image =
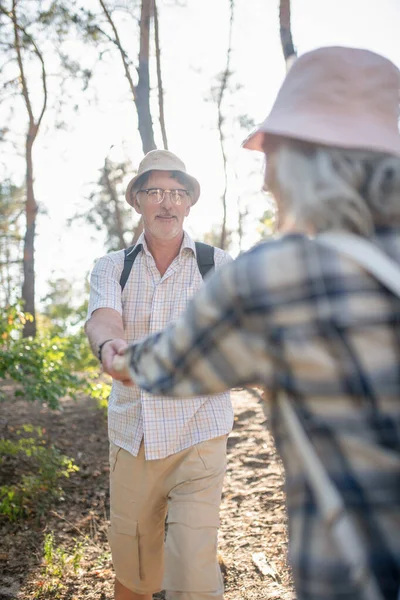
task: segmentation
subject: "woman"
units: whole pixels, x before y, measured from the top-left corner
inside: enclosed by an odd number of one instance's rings
[[[336,47],[319,49],[300,57],[289,71],[266,122],[243,144],[248,148],[263,151],[267,157],[266,184],[276,200],[280,238],[259,245],[213,276],[176,324],[129,350],[130,375],[146,390],[178,397],[219,392],[227,388],[252,383],[262,384],[271,392],[271,426],[285,467],[289,528],[289,552],[298,600],[397,600],[400,584],[400,301],[389,283],[382,284],[380,270],[362,263],[380,260],[400,278],[400,142],[398,123],[400,72],[389,60],[366,50]],[[354,259],[351,248],[360,243],[365,250]]]

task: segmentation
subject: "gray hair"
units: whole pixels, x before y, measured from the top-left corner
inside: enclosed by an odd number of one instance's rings
[[[333,229],[341,229],[368,236],[373,233],[376,224],[400,224],[400,158],[381,153],[357,150],[331,148],[302,143],[292,140],[286,140],[279,144],[271,160],[271,174],[267,176],[270,189],[277,199],[280,212],[292,218],[299,229],[317,232]]]

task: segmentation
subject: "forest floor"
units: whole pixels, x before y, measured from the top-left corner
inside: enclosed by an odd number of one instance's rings
[[[46,439],[66,455],[73,458],[80,470],[62,481],[62,495],[45,513],[27,520],[11,522],[0,516],[0,600],[22,599],[27,600],[113,600],[113,571],[106,537],[108,512],[108,450],[106,418],[94,401],[82,398],[76,401],[66,400],[61,403],[61,409],[56,411],[20,400],[9,399],[0,403],[0,439],[14,439],[19,427],[27,423],[42,427]],[[228,466],[221,509],[220,548],[220,566],[225,577],[225,600],[291,600],[295,598],[286,559],[287,537],[282,468],[266,425],[266,419],[259,398],[247,391],[233,391],[235,417],[234,428],[228,439]],[[6,485],[10,476],[15,477],[24,466],[10,458],[6,465],[0,463],[0,485]],[[161,600],[165,596],[160,592],[154,599]]]

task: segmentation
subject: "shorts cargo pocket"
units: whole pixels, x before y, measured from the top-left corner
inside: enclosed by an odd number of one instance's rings
[[[203,528],[206,527],[219,528],[220,524],[219,513],[219,507],[213,505],[196,502],[176,502],[168,509],[167,522],[169,525],[173,523],[179,523],[193,529]]]
[[[163,585],[166,590],[170,591],[193,592],[215,592],[223,589],[222,579],[217,557],[217,544],[219,521],[218,507],[200,503],[178,503],[170,507],[167,519],[168,529],[165,551],[165,572]]]
[[[110,546],[112,555],[112,559],[117,579],[124,585],[130,589],[135,589],[140,587],[141,574],[140,561],[138,531],[138,523],[118,516],[111,516],[111,524],[108,531],[108,539]]]
[[[225,469],[227,460],[226,455],[227,439],[228,435],[224,435],[200,443],[195,446],[195,448],[200,459],[203,464],[205,469],[212,471],[219,471]]]
[[[121,451],[121,448],[114,444],[115,443],[110,442],[109,455],[110,472],[112,473],[115,469],[119,452]]]

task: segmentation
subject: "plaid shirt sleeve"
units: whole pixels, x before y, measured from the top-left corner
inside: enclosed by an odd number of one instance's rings
[[[177,397],[185,397],[218,393],[236,386],[256,381],[258,377],[257,357],[260,351],[260,344],[256,341],[260,334],[244,323],[246,319],[246,296],[240,292],[249,288],[248,278],[251,262],[247,254],[232,262],[228,257],[225,264],[209,278],[207,285],[201,288],[183,316],[161,333],[150,336],[143,342],[132,346],[130,352],[130,367],[135,380],[142,387],[152,393],[170,394]]]

